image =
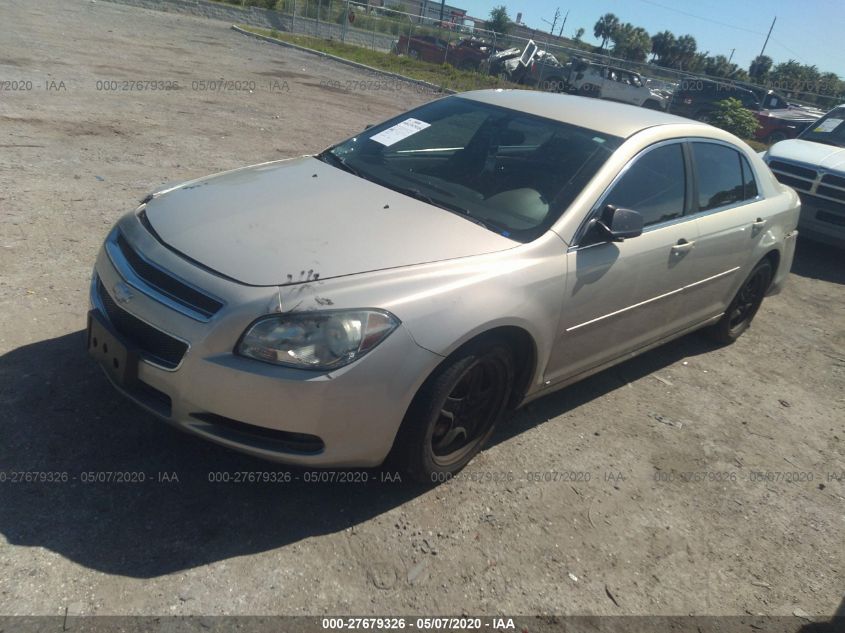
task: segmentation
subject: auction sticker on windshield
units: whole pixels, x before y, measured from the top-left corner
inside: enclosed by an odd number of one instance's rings
[[[843,121],[843,119],[831,118],[824,121],[817,127],[812,131],[825,133],[834,131]]]
[[[388,147],[400,141],[429,127],[430,124],[420,120],[412,118],[409,118],[371,137],[372,140]]]

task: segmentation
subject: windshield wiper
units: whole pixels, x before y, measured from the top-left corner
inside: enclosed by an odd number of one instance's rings
[[[363,177],[356,169],[352,167],[342,158],[333,153],[331,150],[327,150],[316,156],[320,160],[328,164],[331,164],[352,174],[359,177]]]
[[[451,205],[437,201],[417,188],[409,187],[407,188],[390,185],[393,190],[422,201],[434,206],[456,214],[476,224],[493,232],[502,233],[505,228],[483,220],[471,214],[466,210],[460,207]]]

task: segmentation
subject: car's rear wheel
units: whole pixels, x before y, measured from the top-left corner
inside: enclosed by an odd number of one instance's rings
[[[462,469],[482,448],[507,408],[514,380],[514,360],[512,350],[502,343],[482,340],[471,344],[451,358],[428,379],[415,398],[400,428],[391,457],[391,463],[405,470],[414,480],[426,483],[435,483]]]
[[[771,282],[773,272],[771,264],[768,259],[764,259],[756,265],[749,276],[739,290],[719,322],[709,329],[709,333],[716,341],[727,344],[736,340],[747,330],[762,303]]]
[[[773,131],[767,138],[768,143],[773,144],[787,139],[787,135],[782,131]]]
[[[709,123],[710,119],[709,113],[704,111],[700,111],[695,114],[693,118],[697,121],[704,123]]]
[[[648,99],[643,103],[643,107],[654,110],[663,110],[663,106],[656,100],[652,99]]]
[[[409,49],[408,52],[408,57],[415,60],[419,60],[420,56],[419,52],[415,49]]]

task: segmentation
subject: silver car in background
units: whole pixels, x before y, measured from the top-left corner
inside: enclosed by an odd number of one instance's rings
[[[373,467],[388,458],[418,480],[430,481],[461,469],[478,452],[508,410],[691,331],[706,327],[720,342],[734,341],[749,325],[765,295],[780,291],[792,263],[799,210],[797,193],[777,182],[762,160],[740,140],[713,127],[642,108],[565,95],[495,89],[439,99],[369,129],[317,155],[262,164],[194,180],[151,195],[117,222],[98,256],[92,282],[87,345],[118,390],[179,428],[253,455],[302,466]]]

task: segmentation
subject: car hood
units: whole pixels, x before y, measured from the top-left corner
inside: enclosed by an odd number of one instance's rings
[[[160,239],[178,252],[223,275],[249,285],[280,285],[482,254],[512,248],[517,243],[457,215],[393,191],[310,157],[301,158],[252,166],[191,181],[155,195],[145,206],[147,220]]]
[[[827,170],[845,172],[845,148],[840,148],[825,144],[798,139],[792,139],[779,142],[772,146],[768,151],[769,160],[789,160],[803,163]]]
[[[820,118],[804,111],[793,109],[773,109],[769,110],[761,110],[759,114],[773,118],[799,122],[812,122]]]

